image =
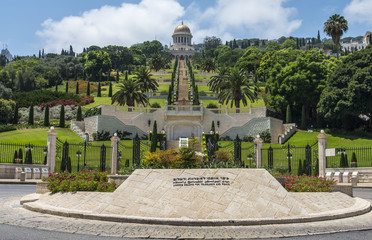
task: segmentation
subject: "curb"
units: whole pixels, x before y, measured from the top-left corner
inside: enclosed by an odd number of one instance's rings
[[[60,216],[104,221],[130,223],[164,225],[185,226],[246,226],[259,225],[282,224],[302,223],[309,222],[314,222],[332,220],[352,217],[368,213],[371,209],[371,203],[365,200],[356,197],[356,201],[353,206],[342,211],[331,211],[316,215],[316,214],[304,217],[288,218],[280,218],[276,219],[272,218],[252,219],[245,219],[207,220],[182,219],[172,218],[152,218],[129,216],[125,216],[110,214],[95,214],[88,211],[82,211],[56,207],[43,205],[36,202],[30,202],[23,205],[24,208],[32,211]]]

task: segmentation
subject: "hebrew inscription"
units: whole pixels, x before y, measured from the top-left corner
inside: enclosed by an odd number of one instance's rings
[[[173,178],[173,185],[174,187],[193,186],[230,186],[230,179],[227,177],[189,177],[185,178]]]

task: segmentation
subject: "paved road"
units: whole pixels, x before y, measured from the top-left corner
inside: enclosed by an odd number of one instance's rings
[[[81,224],[88,220],[77,220],[69,219],[47,215],[40,216],[36,213],[30,213],[27,219],[21,219],[19,225],[24,225],[22,226],[14,226],[14,215],[12,225],[0,224],[0,240],[21,239],[35,240],[50,239],[84,239],[101,240],[134,239],[132,238],[127,238],[109,237],[97,236],[86,234],[78,234],[73,232],[80,232],[75,229],[81,230],[74,225]],[[294,240],[332,240],[349,239],[354,240],[372,239],[372,230],[362,231],[344,232],[329,234],[307,236],[280,238],[269,238],[279,240],[283,239]],[[35,185],[0,185],[0,201],[6,200],[12,197],[18,197],[35,192]],[[45,221],[46,218],[52,220],[51,223],[54,224],[59,221],[66,227],[65,229],[61,228],[61,231],[54,231],[38,229],[41,221]],[[363,188],[354,189],[355,196],[361,197],[372,201],[372,189]],[[97,225],[93,224],[82,233],[87,233],[94,232]],[[115,225],[110,223],[105,223],[103,229],[112,228],[113,232],[115,232]],[[116,229],[119,232],[128,225],[122,224]],[[20,211],[15,211],[15,214],[19,214],[28,210],[18,209]],[[141,232],[141,225],[139,227],[132,229]],[[25,224],[24,221],[30,221],[29,225]],[[76,230],[73,230],[66,229],[69,227]],[[247,235],[246,237],[252,239],[251,236]],[[17,209],[18,206],[14,205],[12,206]],[[72,222],[70,225],[65,222]],[[283,224],[283,229],[287,228]],[[342,229],[337,229],[337,231],[342,231]],[[238,226],[235,230],[239,230]],[[24,227],[25,225],[30,227]],[[261,228],[267,228],[267,226]]]

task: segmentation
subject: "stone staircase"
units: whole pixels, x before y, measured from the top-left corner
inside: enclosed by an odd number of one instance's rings
[[[84,128],[84,122],[75,121],[71,121],[70,124],[70,129],[75,132],[78,136],[84,140],[85,140],[85,132],[83,126]]]

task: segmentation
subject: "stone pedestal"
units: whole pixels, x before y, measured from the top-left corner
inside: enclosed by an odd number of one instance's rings
[[[118,143],[120,142],[120,138],[116,136],[118,135],[115,133],[113,137],[110,139],[111,141],[112,152],[111,157],[111,174],[113,175],[117,174],[118,167],[119,162],[118,149]]]
[[[317,136],[318,138],[318,145],[319,163],[319,176],[321,177],[325,177],[326,173],[326,156],[327,140],[327,136],[324,132],[324,130],[321,130],[321,133]]]
[[[262,166],[262,147],[263,141],[259,136],[259,134],[255,140],[254,139],[255,147],[255,158],[256,168],[261,168]]]
[[[55,166],[56,148],[56,137],[57,133],[54,129],[54,127],[51,127],[49,131],[46,133],[48,134],[47,141],[47,165],[49,169],[50,174],[51,173],[55,172]]]

